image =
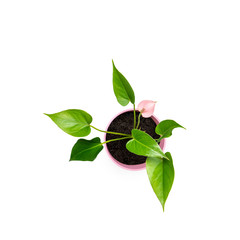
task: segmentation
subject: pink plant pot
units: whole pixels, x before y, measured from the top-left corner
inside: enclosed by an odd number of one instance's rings
[[[139,164],[135,165],[130,165],[124,164],[116,160],[110,153],[108,149],[107,144],[106,144],[105,148],[107,153],[109,157],[113,162],[119,166],[124,169],[131,170],[141,170],[146,168],[146,163]],[[118,116],[124,113],[129,111],[133,111],[133,109],[129,109],[121,112],[114,117],[113,118],[109,123],[106,129],[106,131],[113,120]],[[164,139],[162,140],[161,140],[159,144],[160,148],[164,151],[166,143],[166,140]],[[150,116],[157,125],[159,122],[159,120],[153,115],[154,116]],[[107,136],[106,132],[104,138],[106,142],[106,134]]]

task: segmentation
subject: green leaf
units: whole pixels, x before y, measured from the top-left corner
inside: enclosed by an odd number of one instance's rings
[[[103,148],[103,147],[101,143],[100,138],[96,137],[91,140],[81,139],[79,139],[73,147],[72,150],[71,154],[70,161],[74,160],[91,161],[92,161],[96,158],[99,153]]]
[[[114,92],[118,102],[123,106],[126,106],[129,102],[130,100],[133,105],[135,102],[135,97],[134,92],[131,86],[125,77],[119,72],[115,66],[113,61],[112,60],[113,68],[113,86]]]
[[[168,152],[164,154],[168,157],[169,161],[165,158],[153,158],[151,157],[147,158],[146,163],[146,168],[149,179],[152,187],[162,206],[164,212],[164,209],[165,203],[171,189],[174,179],[174,168],[172,159],[171,154]]]
[[[73,109],[69,109],[69,110],[62,111],[54,114],[44,114],[51,118],[55,124],[65,132],[75,137],[81,137],[89,135],[91,131],[90,124],[92,121],[92,117],[86,112],[82,110]]]
[[[134,129],[132,131],[132,135],[133,139],[127,142],[126,147],[129,151],[135,154],[150,157],[166,157],[164,153],[162,151],[160,147],[154,139],[148,134],[140,130]]]
[[[172,134],[173,129],[177,128],[179,127],[184,128],[184,127],[180,125],[176,122],[173,120],[165,120],[161,122],[156,126],[155,132],[161,136],[161,138],[159,139],[167,138],[171,136]]]

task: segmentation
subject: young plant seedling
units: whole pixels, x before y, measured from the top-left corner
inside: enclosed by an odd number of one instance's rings
[[[164,210],[165,203],[171,189],[174,179],[174,169],[172,157],[169,152],[164,153],[160,147],[159,144],[162,139],[170,137],[174,128],[185,128],[172,120],[166,120],[162,121],[156,126],[155,131],[160,137],[158,139],[154,139],[148,134],[140,129],[139,129],[141,117],[148,118],[152,116],[156,102],[154,101],[146,100],[142,101],[138,104],[137,109],[140,113],[137,120],[136,118],[135,97],[133,89],[127,80],[118,70],[112,61],[113,67],[113,89],[118,102],[123,106],[128,105],[130,101],[133,105],[134,119],[131,134],[107,131],[101,130],[92,125],[92,116],[88,113],[82,110],[76,109],[70,109],[52,114],[46,114],[62,130],[72,136],[77,137],[84,137],[89,135],[92,128],[98,131],[105,133],[118,135],[120,137],[103,142],[102,143],[98,136],[90,140],[82,138],[78,139],[72,149],[70,157],[70,161],[93,161],[102,150],[104,144],[125,139],[129,139],[126,145],[127,150],[137,155],[143,156],[147,157],[146,162],[146,169],[152,187]]]

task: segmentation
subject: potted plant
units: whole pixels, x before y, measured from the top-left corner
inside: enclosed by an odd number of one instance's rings
[[[149,100],[143,100],[135,108],[135,95],[131,86],[127,80],[118,70],[113,63],[113,89],[118,102],[123,106],[128,105],[130,101],[133,105],[133,109],[122,112],[111,121],[106,130],[101,130],[92,125],[92,116],[85,111],[77,109],[70,109],[52,114],[44,114],[50,117],[55,124],[65,132],[75,137],[85,137],[89,135],[92,128],[98,131],[105,133],[105,141],[101,142],[100,138],[96,137],[92,139],[88,139],[82,138],[78,139],[72,149],[70,157],[70,161],[93,161],[102,150],[104,145],[109,155],[118,165],[127,169],[136,170],[146,168],[151,185],[156,195],[161,203],[164,211],[165,203],[172,186],[174,178],[174,169],[172,157],[169,151],[164,154],[165,139],[171,136],[174,128],[184,128],[173,120],[166,120],[159,122],[153,114],[156,102]]]

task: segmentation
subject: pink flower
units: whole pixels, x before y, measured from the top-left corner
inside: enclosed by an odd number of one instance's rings
[[[152,116],[153,114],[156,102],[157,101],[146,100],[141,101],[138,105],[137,108],[137,110],[138,110],[143,114],[141,115],[145,118],[148,118]]]

